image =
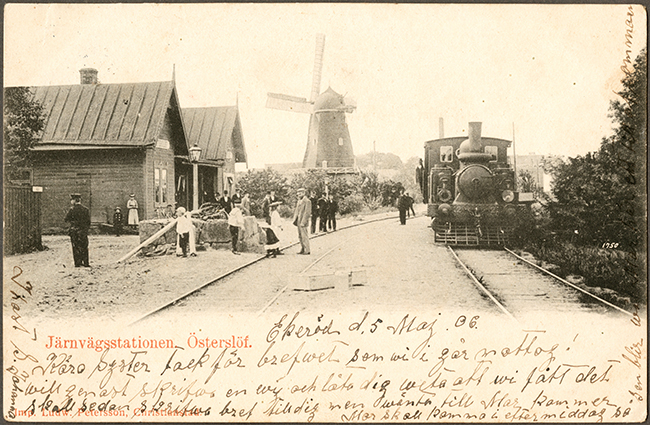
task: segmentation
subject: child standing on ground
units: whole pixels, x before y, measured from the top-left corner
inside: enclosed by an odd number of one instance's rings
[[[240,254],[237,250],[237,244],[240,234],[240,230],[241,228],[243,238],[244,223],[244,219],[242,211],[240,207],[241,201],[237,200],[234,205],[234,206],[228,215],[228,222],[230,230],[232,242],[232,250],[233,254],[239,255]]]
[[[261,226],[266,234],[266,241],[265,248],[267,253],[267,257],[275,258],[277,255],[281,255],[283,254],[280,249],[280,242],[278,238],[278,232],[282,230],[282,220],[275,204],[271,204],[271,225],[264,223]]]
[[[181,248],[183,257],[187,257],[187,253],[189,242],[190,232],[192,225],[190,214],[186,212],[185,207],[179,207],[177,211],[178,220],[177,221],[176,228],[179,240],[179,245]]]
[[[119,237],[121,235],[122,231],[123,216],[120,207],[116,207],[115,210],[113,218],[113,225],[115,233],[115,235]]]

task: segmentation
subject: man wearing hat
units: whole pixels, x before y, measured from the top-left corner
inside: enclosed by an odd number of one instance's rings
[[[300,188],[297,192],[299,199],[294,214],[293,223],[298,229],[298,233],[301,246],[301,250],[298,254],[309,255],[310,253],[309,239],[308,232],[308,228],[310,224],[311,212],[311,201],[306,195],[305,188]]]
[[[75,267],[90,267],[89,263],[88,246],[88,233],[90,225],[90,215],[89,210],[85,206],[81,205],[81,195],[76,193],[71,195],[71,207],[63,221],[70,223],[69,233],[71,240]]]

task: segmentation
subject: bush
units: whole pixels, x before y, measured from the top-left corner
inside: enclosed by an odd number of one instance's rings
[[[380,181],[377,173],[370,171],[362,171],[357,180],[356,192],[360,194],[365,204],[369,209],[373,210],[381,206],[394,206],[399,195],[400,191],[404,189],[404,185],[400,182],[395,182],[392,180]]]
[[[344,198],[339,201],[339,214],[350,214],[357,213],[363,210],[364,206],[366,205],[364,201],[363,196],[357,193]]]
[[[349,196],[356,191],[356,187],[355,183],[350,181],[348,177],[327,174],[326,170],[318,169],[309,169],[301,173],[294,175],[291,181],[290,188],[290,195],[295,199],[297,198],[295,194],[299,188],[306,188],[308,196],[311,191],[315,191],[317,198],[324,195],[327,187],[328,192],[336,197],[340,200]]]
[[[620,250],[578,246],[571,244],[548,241],[528,248],[538,259],[559,266],[561,276],[575,274],[583,276],[587,286],[606,288],[628,295],[637,302],[645,304],[645,296],[647,289],[645,281],[641,279],[638,272],[641,266],[640,261],[634,254]]]
[[[289,186],[285,177],[278,172],[269,168],[261,170],[249,170],[245,173],[237,177],[237,187],[243,196],[244,193],[249,193],[251,202],[251,214],[257,217],[262,217],[262,203],[267,191],[275,190],[277,197],[286,203],[291,200],[289,197],[290,193]]]
[[[293,208],[288,205],[284,204],[277,206],[277,209],[278,212],[282,218],[292,218],[294,212]]]

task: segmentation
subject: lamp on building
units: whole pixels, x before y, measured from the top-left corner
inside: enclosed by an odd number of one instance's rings
[[[199,161],[202,149],[195,143],[194,146],[189,149],[189,153],[190,159],[193,165],[193,210],[198,210],[199,206],[198,175],[198,161]]]

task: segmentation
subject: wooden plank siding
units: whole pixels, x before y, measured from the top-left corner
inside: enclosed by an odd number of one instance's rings
[[[38,249],[42,249],[41,226],[40,220],[41,202],[41,193],[37,193],[33,192],[31,187],[22,187],[4,186],[4,220],[3,245],[5,254],[23,253]]]
[[[114,84],[91,84],[31,87],[35,100],[43,104],[46,118],[45,127],[40,141],[34,148],[33,185],[43,186],[41,216],[43,232],[59,232],[67,227],[63,219],[70,206],[70,193],[81,193],[83,202],[90,210],[93,227],[103,223],[111,223],[115,207],[121,206],[125,218],[129,215],[126,206],[130,194],[134,193],[139,205],[140,220],[155,218],[170,206],[176,207],[176,166],[182,167],[183,158],[187,161],[188,145],[174,81],[161,82]],[[156,191],[156,174],[158,170],[160,189]],[[183,200],[187,201],[188,193],[179,193]],[[165,181],[166,192],[161,191]]]
[[[130,193],[135,193],[137,201],[142,202],[145,196],[143,181],[144,175],[142,166],[145,153],[139,148],[133,149],[105,149],[74,151],[57,151],[35,152],[33,172],[34,185],[43,187],[41,220],[44,233],[56,232],[65,227],[64,218],[70,204],[70,193],[78,192],[82,194],[82,203],[90,208],[92,223],[106,223],[112,220],[112,213],[115,207],[120,206],[125,213]],[[141,204],[140,211],[141,216],[145,213]]]
[[[146,157],[143,166],[144,166],[145,184],[147,196],[144,200],[145,214],[145,218],[157,218],[157,209],[164,210],[169,205],[176,207],[175,192],[175,164],[173,146],[174,141],[171,138],[171,122],[168,115],[164,119],[163,125],[159,133],[159,140],[165,140],[169,141],[169,149],[152,146],[146,150]],[[162,170],[167,170],[167,199],[164,203],[161,196],[160,201],[156,203],[155,169]],[[162,174],[160,182],[162,185]]]

